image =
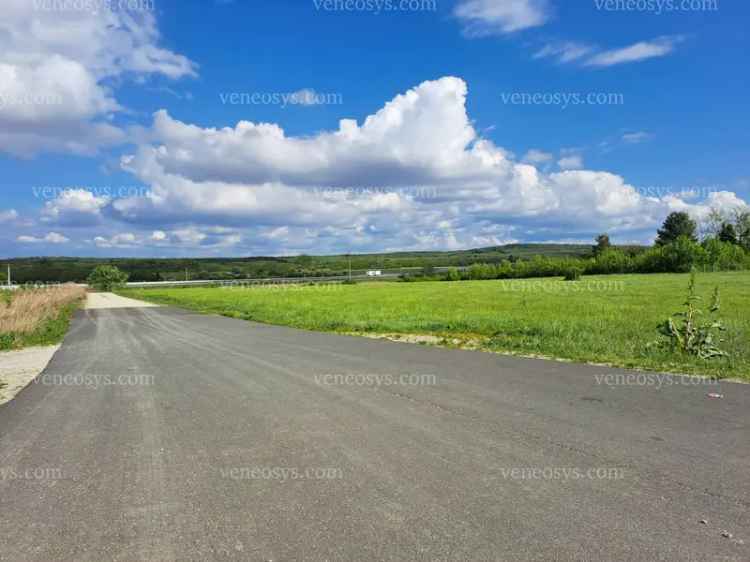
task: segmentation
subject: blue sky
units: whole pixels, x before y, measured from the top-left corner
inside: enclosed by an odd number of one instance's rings
[[[685,209],[699,219],[712,207],[728,211],[750,200],[748,119],[747,24],[750,8],[744,2],[626,2],[539,0],[416,0],[378,13],[372,2],[131,0],[129,9],[99,0],[12,0],[0,21],[0,256],[51,255],[124,256],[210,256],[465,248],[515,242],[588,240],[606,230],[617,242],[649,242],[668,211]]]

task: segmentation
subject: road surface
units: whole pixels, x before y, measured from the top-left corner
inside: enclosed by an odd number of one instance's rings
[[[750,386],[727,383],[715,386],[621,379],[625,371],[308,332],[162,308],[85,309],[77,314],[65,342],[44,373],[0,412],[0,561],[378,561],[750,561]]]

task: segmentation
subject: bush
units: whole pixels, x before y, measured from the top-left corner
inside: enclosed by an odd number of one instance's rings
[[[601,251],[586,269],[586,273],[591,274],[614,274],[629,273],[633,271],[634,267],[634,262],[633,258],[621,250],[610,248]]]
[[[696,266],[706,263],[707,255],[703,247],[689,238],[682,236],[672,243],[655,247],[636,257],[634,264],[634,272],[643,273],[686,273],[690,271]]]
[[[577,281],[581,278],[583,271],[581,267],[572,266],[565,270],[564,277],[566,281]]]
[[[127,282],[129,275],[123,272],[115,266],[97,266],[89,276],[87,282],[90,286],[100,291],[104,291],[109,292],[123,287]]]
[[[689,272],[698,264],[706,261],[706,255],[705,251],[698,243],[687,237],[684,236],[677,239],[674,243],[666,245],[662,248],[662,258],[665,271],[670,272],[685,273]]]
[[[711,238],[703,242],[703,248],[705,252],[705,256],[702,265],[705,268],[717,271],[726,271],[747,269],[748,265],[748,256],[744,250],[738,245],[728,242],[721,241],[715,238]]]
[[[446,280],[451,281],[460,281],[462,278],[461,273],[457,268],[453,267],[448,270],[448,272],[446,278]]]

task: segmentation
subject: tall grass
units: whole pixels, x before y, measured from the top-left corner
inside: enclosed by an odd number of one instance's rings
[[[38,344],[54,343],[64,336],[71,313],[85,297],[85,288],[73,285],[63,285],[54,287],[22,290],[15,292],[4,291],[0,299],[0,349],[9,349]]]

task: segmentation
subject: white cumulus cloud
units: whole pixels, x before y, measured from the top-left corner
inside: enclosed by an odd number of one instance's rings
[[[551,154],[530,151],[522,163],[476,132],[466,111],[467,85],[459,78],[447,77],[424,83],[396,97],[361,123],[344,118],[336,130],[309,137],[288,136],[278,124],[242,122],[233,127],[205,128],[175,120],[166,111],[156,113],[151,133],[153,140],[122,160],[123,167],[151,187],[148,196],[113,200],[110,208],[123,220],[140,228],[157,223],[169,227],[160,243],[192,244],[202,247],[227,241],[252,251],[337,251],[355,249],[472,247],[493,240],[527,239],[530,233],[544,232],[546,237],[593,234],[604,229],[634,237],[653,231],[671,210],[685,209],[698,216],[712,204],[734,203],[728,199],[691,203],[679,198],[648,198],[619,176],[607,172],[585,170],[582,156],[565,150],[558,163],[564,171],[550,174],[534,166],[550,161]],[[206,229],[218,225],[233,230],[214,239]],[[503,135],[501,124],[495,134]]]
[[[24,235],[17,237],[17,242],[28,244],[39,244],[43,243],[56,244],[63,244],[71,241],[65,236],[56,232],[51,232],[42,237],[39,237]]]
[[[98,197],[88,190],[81,188],[67,190],[59,194],[54,200],[47,202],[42,210],[42,221],[71,226],[83,226],[97,223],[102,219],[101,210],[110,202],[108,197]]]
[[[123,142],[126,134],[111,122],[111,117],[122,110],[112,91],[113,79],[159,74],[171,78],[195,75],[194,64],[184,57],[158,46],[160,39],[155,17],[151,12],[113,9],[102,3],[95,9],[40,9],[36,0],[4,0],[0,22],[0,151],[22,156],[28,156],[44,151],[92,154],[104,147]]]

